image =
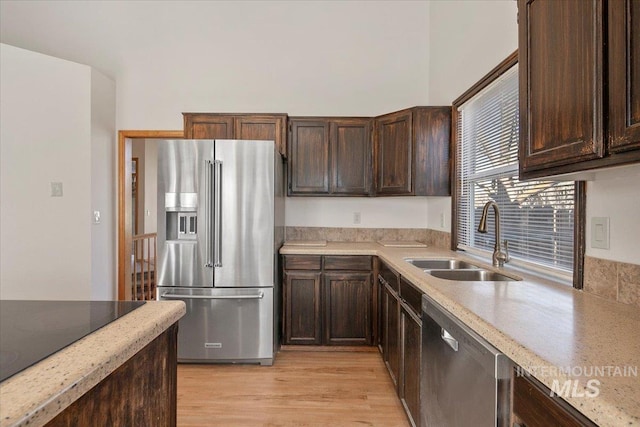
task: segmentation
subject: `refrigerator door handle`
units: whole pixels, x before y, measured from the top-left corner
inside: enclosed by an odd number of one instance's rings
[[[259,292],[258,294],[254,295],[182,295],[167,293],[161,295],[161,298],[172,299],[235,299],[261,299],[265,296],[263,292]]]
[[[223,165],[222,161],[216,160],[214,164],[215,168],[215,174],[214,205],[214,267],[222,267],[222,246],[221,242],[222,220],[222,165]]]
[[[210,160],[206,160],[205,163],[205,259],[206,261],[204,266],[207,268],[213,268],[212,253],[212,245],[213,245],[211,237],[212,221],[212,211],[211,206],[212,202],[212,198],[211,194],[212,190],[213,168],[213,162]]]

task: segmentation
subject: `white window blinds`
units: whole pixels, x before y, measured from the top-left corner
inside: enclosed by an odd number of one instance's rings
[[[509,254],[514,258],[568,272],[573,270],[574,182],[518,181],[518,153],[519,131],[518,98],[518,65],[510,69],[458,108],[456,152],[457,159],[456,166],[458,215],[458,247],[462,249],[472,248],[492,253],[494,246],[494,219],[491,211],[486,234],[477,233],[477,228],[484,204],[492,199],[499,205],[501,216],[501,239],[509,241]]]

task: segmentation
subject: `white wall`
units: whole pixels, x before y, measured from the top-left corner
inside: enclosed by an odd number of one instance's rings
[[[423,197],[364,198],[333,198],[329,199],[318,197],[288,197],[286,201],[286,222],[288,226],[342,227],[365,228],[425,228],[427,221],[427,199]],[[355,211],[361,214],[361,224],[355,224],[353,220]]]
[[[431,197],[429,199],[427,213],[427,221],[426,228],[441,231],[451,232],[451,204],[452,200],[451,197]]]
[[[254,1],[232,2],[227,1],[85,2],[43,2],[1,1],[0,6],[0,33],[4,42],[90,65],[103,71],[117,80],[117,129],[182,129],[182,111],[238,112],[284,112],[294,115],[377,115],[411,106],[429,104],[429,3],[424,1]],[[398,217],[425,226],[427,217],[415,218],[416,212],[425,212],[426,198],[399,204],[389,197],[373,204],[387,208],[375,211],[380,223],[393,224]],[[306,215],[305,206],[288,200],[286,218],[300,218]],[[325,212],[341,208],[343,202],[322,198]],[[337,221],[333,218],[331,224],[350,226],[352,221]],[[350,203],[357,204],[365,199],[356,198]],[[330,224],[318,218],[320,226]]]
[[[0,133],[0,229],[0,299],[89,299],[91,295],[91,177],[91,72],[89,67],[2,44],[0,48],[0,115],[2,122]],[[63,197],[50,197],[50,185],[52,181],[63,183]]]
[[[494,1],[481,1],[469,0],[465,1],[430,1],[430,32],[429,101],[430,105],[451,105],[452,102],[517,49],[517,5],[515,1],[500,0]],[[451,197],[441,197],[429,199],[427,228],[451,232]],[[445,227],[441,227],[441,217],[444,213]]]
[[[129,129],[181,129],[183,111],[250,112],[286,112],[292,115],[376,115],[428,102],[428,8],[426,2],[271,2],[201,3],[185,6],[169,3],[158,4],[160,21],[170,15],[172,32],[157,32],[150,51],[126,65],[118,79],[118,127]],[[343,215],[345,203],[353,211],[363,211],[362,227],[386,226],[402,227],[404,223],[419,227],[426,227],[426,199],[420,199],[398,203],[392,199],[380,199],[374,202],[359,198],[337,200],[333,198],[306,202],[286,198],[286,225],[329,226],[345,227],[354,226],[351,215]],[[181,61],[165,61],[165,57],[179,57]],[[395,214],[389,214],[391,205]]]
[[[99,224],[92,224],[91,229],[91,300],[110,300],[115,299],[115,282],[116,237],[114,232],[116,228],[115,187],[114,173],[115,167],[115,81],[91,68],[91,142],[90,146],[91,154],[91,210],[100,212],[101,219]]]
[[[517,5],[515,1],[507,0],[468,0],[464,1],[430,1],[430,24],[428,29],[430,33],[429,102],[433,105],[448,105],[495,67],[510,54],[517,50],[518,37],[517,30]]]
[[[428,101],[429,49],[429,4],[424,1],[233,1],[55,2],[30,2],[5,0],[0,3],[0,33],[3,42],[90,65],[117,80],[117,124],[119,129],[181,129],[183,111],[287,112],[294,115],[375,115]]]
[[[640,264],[640,165],[634,165],[596,172],[595,181],[587,181],[587,210],[586,255],[594,257],[636,264]],[[592,217],[608,217],[610,230],[610,249],[591,248],[591,223]]]
[[[183,111],[286,112],[292,115],[374,115],[426,102],[428,86],[428,8],[425,2],[397,1],[362,2],[307,2],[272,1],[266,2],[157,2],[150,6],[144,2],[127,5],[127,9],[138,14],[153,12],[155,29],[152,40],[142,33],[145,50],[127,61],[118,73],[118,127],[123,128],[181,129]]]

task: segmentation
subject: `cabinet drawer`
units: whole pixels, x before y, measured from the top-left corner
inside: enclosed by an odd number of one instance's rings
[[[419,316],[421,315],[421,305],[422,297],[423,293],[408,282],[403,278],[401,278],[400,285],[400,296],[415,313]]]
[[[352,270],[371,271],[372,267],[372,256],[324,256],[324,270]]]
[[[596,425],[563,400],[557,397],[551,398],[547,388],[534,379],[518,375],[518,369],[514,370],[513,385],[513,413],[516,421],[528,427],[544,427],[552,425],[559,427],[591,427]]]
[[[284,259],[284,268],[288,270],[321,270],[321,255],[287,255]]]
[[[386,263],[382,262],[380,264],[380,270],[379,274],[388,284],[395,292],[399,292],[399,274],[392,270]]]

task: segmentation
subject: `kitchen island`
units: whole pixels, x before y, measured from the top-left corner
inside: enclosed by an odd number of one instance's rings
[[[638,378],[640,363],[640,311],[635,307],[604,299],[515,269],[508,265],[503,268],[492,267],[489,260],[468,257],[460,253],[438,248],[401,248],[385,247],[376,243],[344,243],[330,242],[323,246],[285,246],[280,250],[282,255],[360,255],[375,256],[392,267],[406,280],[426,294],[498,349],[524,370],[550,389],[570,381],[576,385],[569,395],[562,395],[573,407],[599,426],[640,426],[640,382]],[[498,272],[517,279],[513,281],[481,282],[446,280],[429,275],[419,268],[407,262],[406,258],[451,258],[465,260],[485,269]],[[588,393],[589,380],[598,380],[596,393]]]
[[[185,313],[184,302],[161,302],[149,301],[127,314],[44,359],[4,380],[0,385],[0,427],[12,426],[69,425],[175,425],[176,385],[176,344],[177,322]]]

